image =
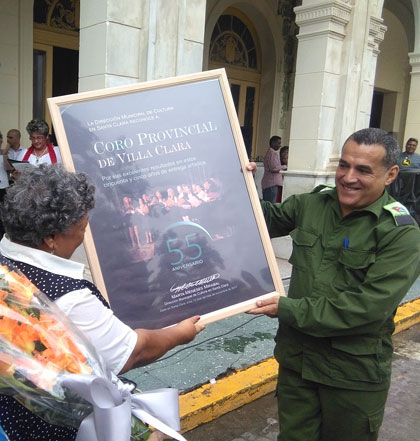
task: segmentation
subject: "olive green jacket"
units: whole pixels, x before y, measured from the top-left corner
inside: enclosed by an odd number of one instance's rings
[[[398,305],[420,273],[420,231],[414,220],[409,216],[409,225],[398,226],[391,213],[383,207],[395,201],[386,192],[374,203],[362,210],[355,211],[343,218],[340,209],[335,188],[318,192],[292,196],[281,204],[261,203],[271,237],[275,237],[290,234],[293,240],[293,251],[289,261],[293,266],[288,298],[280,298],[278,311],[279,327],[276,339],[275,357],[281,365],[301,373],[303,378],[330,386],[358,390],[382,390],[389,387],[393,347],[391,337],[394,327],[393,319]]]

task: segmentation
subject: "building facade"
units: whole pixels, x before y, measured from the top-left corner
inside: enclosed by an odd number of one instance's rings
[[[0,0],[0,131],[18,127],[23,133],[27,122],[35,116],[49,119],[46,97],[142,82],[222,67],[226,70],[248,154],[251,159],[260,159],[267,149],[270,136],[279,135],[290,148],[289,167],[285,181],[284,195],[308,191],[318,184],[332,181],[343,141],[355,130],[370,126],[379,127],[393,133],[402,146],[408,137],[420,137],[420,0],[201,0]],[[29,145],[24,133],[22,145]]]

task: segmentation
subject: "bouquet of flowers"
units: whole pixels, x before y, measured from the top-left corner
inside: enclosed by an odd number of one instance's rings
[[[0,269],[0,393],[11,395],[28,409],[49,423],[78,428],[82,421],[92,413],[92,405],[63,384],[63,380],[75,374],[83,376],[94,376],[114,382],[116,377],[109,373],[93,346],[50,300],[42,293],[23,275],[16,270],[3,265]],[[131,416],[131,440],[147,440],[152,431],[137,418]]]

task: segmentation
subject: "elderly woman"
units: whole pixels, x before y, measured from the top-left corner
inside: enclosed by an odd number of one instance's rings
[[[134,368],[152,362],[177,345],[191,341],[204,327],[198,323],[199,317],[187,319],[172,327],[158,330],[132,329],[117,319],[96,287],[91,283],[83,279],[84,265],[68,260],[82,242],[88,221],[88,211],[94,207],[94,188],[85,175],[68,172],[61,165],[53,166],[43,165],[23,172],[19,180],[7,190],[1,213],[6,233],[0,243],[0,264],[14,264],[69,317],[90,339],[104,359],[109,369],[117,375]],[[9,437],[14,441],[34,439],[39,440],[70,441],[75,439],[76,430],[50,425],[28,411],[10,396],[0,395],[0,423]]]
[[[44,120],[33,119],[27,124],[26,129],[29,135],[29,138],[32,144],[28,149],[21,152],[17,159],[20,161],[27,161],[36,166],[43,164],[53,164],[62,162],[58,147],[54,147],[51,143],[48,142],[49,126]]]

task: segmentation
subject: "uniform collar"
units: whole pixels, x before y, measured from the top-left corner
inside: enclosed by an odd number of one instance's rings
[[[383,207],[389,202],[389,196],[386,190],[384,190],[383,195],[374,202],[368,206],[363,208],[364,209],[355,210],[346,217],[351,216],[357,213],[365,212],[369,212],[379,218],[383,211]],[[342,217],[340,205],[338,199],[337,190],[335,189],[331,191],[326,191],[325,194],[331,197],[335,201],[334,208],[337,214],[338,214]]]
[[[79,279],[83,279],[84,264],[59,257],[47,252],[16,243],[11,241],[4,235],[0,243],[0,251],[2,255],[10,259],[26,263],[30,265],[35,266],[41,269],[61,275]]]

